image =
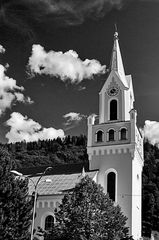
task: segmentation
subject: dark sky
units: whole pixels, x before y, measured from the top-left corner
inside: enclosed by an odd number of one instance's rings
[[[23,93],[26,97],[30,97],[34,103],[30,104],[28,100],[19,101],[15,99],[11,102],[10,106],[3,109],[0,120],[0,141],[6,142],[5,134],[9,133],[8,138],[10,141],[21,140],[23,135],[26,140],[34,140],[34,136],[37,132],[41,132],[39,136],[46,135],[47,129],[63,129],[65,134],[77,135],[82,134],[86,134],[87,129],[86,122],[86,117],[90,114],[94,113],[98,114],[98,94],[106,79],[105,74],[98,75],[94,75],[92,79],[84,78],[78,83],[72,82],[68,79],[63,79],[59,76],[55,76],[48,74],[36,74],[30,78],[26,71],[33,44],[38,44],[42,46],[46,52],[53,50],[54,52],[74,50],[82,61],[86,59],[97,59],[103,67],[105,64],[108,68],[113,44],[114,23],[117,23],[121,50],[126,74],[132,74],[135,97],[135,107],[138,112],[138,126],[143,128],[146,120],[154,121],[158,125],[159,117],[158,105],[159,100],[159,1],[132,1],[122,2],[122,5],[110,5],[103,0],[99,1],[101,5],[97,7],[97,1],[93,0],[92,2],[79,0],[73,2],[79,4],[72,7],[72,1],[51,1],[52,5],[46,6],[46,0],[35,0],[34,5],[32,0],[23,1],[1,1],[0,20],[0,44],[5,48],[6,52],[1,55],[1,63],[4,67],[7,62],[9,65],[4,75],[16,80],[16,85],[25,87]],[[69,113],[78,113],[73,120],[70,116],[62,117]],[[121,1],[115,0],[111,2],[117,3]],[[32,137],[25,138],[26,134]],[[11,92],[17,92],[13,88]],[[28,131],[30,125],[32,130]],[[27,117],[22,119],[22,116]]]

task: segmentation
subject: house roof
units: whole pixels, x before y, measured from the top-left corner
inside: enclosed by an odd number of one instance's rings
[[[39,195],[56,195],[63,194],[68,191],[70,191],[74,188],[76,184],[80,182],[80,181],[83,176],[82,172],[78,172],[80,173],[66,174],[59,174],[43,176],[39,182],[38,185],[37,191]],[[33,176],[35,177],[31,177],[29,181],[29,195],[31,195],[35,190],[34,184],[36,184],[39,178],[39,176]],[[89,176],[89,177],[93,179],[96,175],[98,171],[93,171],[89,172],[84,173]]]

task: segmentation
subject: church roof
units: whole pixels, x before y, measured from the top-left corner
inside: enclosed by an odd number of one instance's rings
[[[118,36],[118,32],[115,32],[114,37],[114,43],[113,47],[111,60],[110,67],[110,71],[115,71],[119,77],[124,86],[128,88],[129,87],[128,84],[126,77],[124,68],[122,58],[120,49],[119,45]]]
[[[63,174],[51,175],[43,176],[38,185],[38,187],[37,191],[39,195],[56,195],[63,194],[68,191],[70,191],[74,188],[76,184],[80,182],[81,178],[85,176],[84,175],[82,171],[81,172],[72,174]],[[39,177],[37,176],[33,177],[29,181],[29,195],[30,195],[35,191],[33,181],[36,185],[36,181],[37,182]],[[89,171],[91,172],[86,172],[85,175],[87,175],[91,178],[94,179],[98,171]]]
[[[51,170],[48,171],[41,179],[39,184],[38,185],[38,194],[41,195],[54,195],[63,194],[68,191],[71,191],[84,175],[85,174],[89,176],[89,177],[93,179],[96,175],[98,171],[99,170],[90,171],[89,168],[89,162],[87,161],[83,163],[73,164],[63,164],[53,165]],[[29,178],[29,195],[31,195],[34,191],[35,190],[34,185],[38,180],[42,173],[44,173],[45,169],[51,166],[46,165],[48,166],[42,166],[29,168],[25,168],[17,169],[18,171]]]

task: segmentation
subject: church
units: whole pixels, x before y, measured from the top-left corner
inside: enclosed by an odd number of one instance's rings
[[[119,204],[124,214],[128,218],[127,223],[131,235],[137,240],[141,239],[141,211],[142,189],[142,170],[144,162],[143,155],[143,139],[137,127],[137,113],[134,107],[134,97],[133,84],[131,75],[126,75],[125,72],[119,45],[118,32],[116,31],[114,35],[114,41],[111,59],[109,73],[103,87],[99,93],[99,117],[97,120],[95,115],[88,116],[88,134],[87,151],[89,158],[89,165],[82,174],[82,165],[81,167],[69,165],[68,166],[60,167],[60,171],[57,166],[49,175],[43,177],[39,183],[37,189],[38,197],[36,205],[35,229],[39,226],[47,230],[54,220],[54,209],[58,207],[65,192],[73,188],[80,180],[83,174],[87,174],[92,179],[103,187],[105,193],[108,193],[110,198],[114,201],[114,204]],[[38,177],[36,176],[31,178],[29,185],[30,196],[34,190],[34,186],[33,182],[37,183]]]

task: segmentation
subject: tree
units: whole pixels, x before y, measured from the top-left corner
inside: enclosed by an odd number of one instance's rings
[[[142,193],[143,197],[142,200],[142,235],[150,238],[152,230],[155,230],[159,231],[159,216],[158,218],[159,210],[159,177],[158,179],[159,173],[159,159],[158,161],[159,155],[159,148],[156,146],[154,146],[147,141],[145,141],[144,146],[144,165],[142,178],[143,182],[142,187]]]
[[[0,239],[7,240],[25,240],[29,239],[29,231],[31,215],[32,204],[28,197],[28,181],[20,178],[16,178],[10,171],[14,168],[14,163],[11,159],[9,153],[4,148],[0,148]]]
[[[56,218],[56,223],[51,233],[53,237],[52,239],[64,240],[68,240],[72,239],[77,240],[106,240],[111,239],[115,240],[120,239],[133,239],[128,234],[128,228],[125,226],[127,218],[123,214],[119,206],[115,206],[111,199],[104,193],[102,187],[94,182],[94,181],[87,176],[83,177],[80,182],[80,183],[76,185],[72,193],[64,196],[62,203],[59,207],[59,211],[55,212]]]

